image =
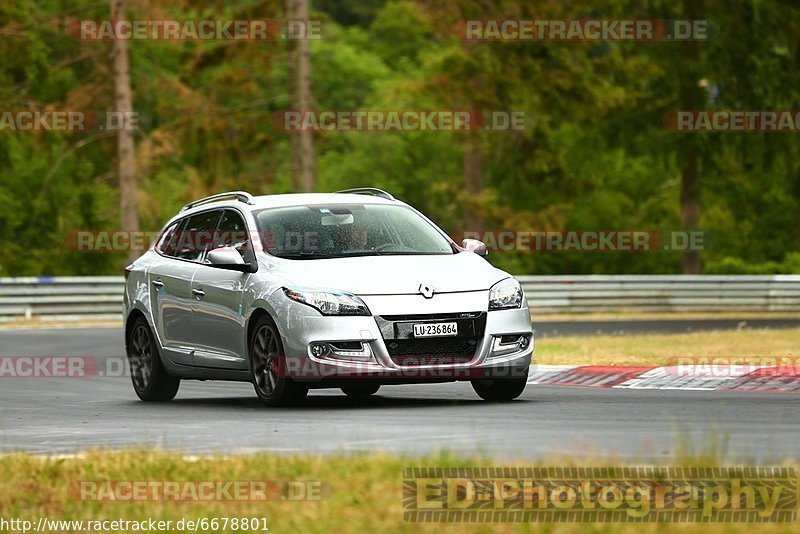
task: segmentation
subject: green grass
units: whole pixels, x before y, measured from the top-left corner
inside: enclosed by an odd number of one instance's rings
[[[703,332],[680,334],[611,335],[562,337],[537,339],[534,357],[536,363],[545,364],[640,365],[668,365],[671,358],[688,357],[717,358],[793,358],[800,361],[800,329],[747,329],[749,330]]]
[[[152,450],[144,451],[110,452],[94,451],[78,458],[56,459],[19,454],[0,457],[0,517],[36,520],[40,515],[55,519],[146,519],[171,520],[222,517],[266,517],[271,532],[561,532],[696,532],[705,534],[743,531],[761,533],[796,531],[796,524],[725,524],[707,525],[695,523],[657,524],[605,524],[583,523],[539,524],[489,523],[478,524],[456,523],[405,523],[402,516],[402,468],[412,466],[481,466],[498,465],[521,466],[545,465],[552,466],[607,466],[609,462],[576,461],[556,458],[546,463],[510,462],[501,463],[480,457],[465,460],[446,454],[424,458],[381,455],[314,457],[292,457],[269,454],[247,456],[187,458],[178,454]],[[160,502],[109,502],[81,501],[69,487],[76,481],[165,480],[270,480],[322,481],[330,486],[330,497],[317,501],[245,503],[227,502],[182,503]],[[682,465],[711,465],[709,461],[698,458],[681,461]]]

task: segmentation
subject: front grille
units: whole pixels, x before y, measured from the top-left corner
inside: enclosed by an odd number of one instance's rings
[[[401,366],[432,365],[467,363],[474,358],[484,334],[487,314],[481,312],[464,313],[393,316],[380,316],[376,318],[389,354],[394,363]],[[452,321],[458,323],[458,335],[450,337],[413,338],[413,324]]]
[[[385,343],[393,362],[402,366],[427,365],[436,365],[460,363],[466,363],[472,360],[475,355],[480,339],[476,338],[469,338],[456,337],[452,338],[439,338],[404,340],[390,340]]]

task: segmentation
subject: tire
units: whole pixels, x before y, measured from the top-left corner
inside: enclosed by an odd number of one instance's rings
[[[348,397],[359,398],[367,397],[375,394],[380,388],[380,384],[354,384],[340,388]]]
[[[483,400],[491,402],[506,402],[511,401],[519,397],[525,389],[527,384],[528,374],[526,370],[524,377],[515,378],[480,380],[471,381],[472,386],[475,391]]]
[[[252,380],[257,396],[265,406],[271,407],[292,405],[301,403],[306,397],[308,393],[308,388],[287,377],[284,371],[285,363],[285,355],[279,333],[275,324],[269,316],[264,315],[257,320],[252,330],[249,346],[250,367]]]
[[[140,316],[134,320],[126,336],[126,347],[131,373],[132,384],[137,395],[144,402],[164,402],[172,400],[177,394],[180,384],[180,379],[169,375],[163,366],[154,337],[148,323],[144,317]]]

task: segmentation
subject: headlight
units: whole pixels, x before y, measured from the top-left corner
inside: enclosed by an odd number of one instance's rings
[[[520,308],[523,298],[523,292],[518,282],[513,278],[508,278],[497,283],[490,289],[489,300],[489,309],[492,310],[512,308]]]
[[[320,290],[298,287],[282,288],[286,296],[291,299],[308,305],[316,309],[325,315],[368,316],[370,313],[365,303],[357,296],[344,292],[329,290]]]

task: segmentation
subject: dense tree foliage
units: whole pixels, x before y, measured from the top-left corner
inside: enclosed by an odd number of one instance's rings
[[[713,235],[713,247],[701,253],[702,273],[800,272],[800,133],[672,133],[663,125],[664,114],[679,109],[800,109],[800,6],[791,0],[600,0],[504,2],[499,0],[367,1],[313,0],[311,17],[322,21],[322,39],[310,41],[314,110],[484,109],[525,111],[525,131],[466,134],[462,132],[317,132],[314,137],[316,191],[366,185],[382,187],[421,209],[454,235],[479,222],[486,229],[547,230],[681,230],[682,181],[695,160],[699,228]],[[273,114],[292,107],[292,68],[287,41],[193,41],[141,40],[129,42],[133,103],[140,122],[135,141],[140,228],[156,230],[187,201],[214,192],[238,188],[265,195],[292,191],[292,134],[274,128]],[[64,243],[71,231],[88,229],[114,230],[120,221],[114,133],[0,132],[0,276],[118,273],[126,254],[72,252]],[[108,3],[85,0],[4,0],[0,5],[0,110],[114,109],[108,41],[80,41],[68,31],[71,20],[108,18]],[[453,31],[454,25],[465,18],[636,19],[703,18],[713,20],[720,33],[708,42],[464,42]],[[674,252],[631,253],[499,252],[489,257],[495,265],[520,273],[681,273],[681,254]],[[285,1],[127,0],[129,19],[222,20],[285,17]],[[481,155],[479,190],[465,181],[465,150]]]

